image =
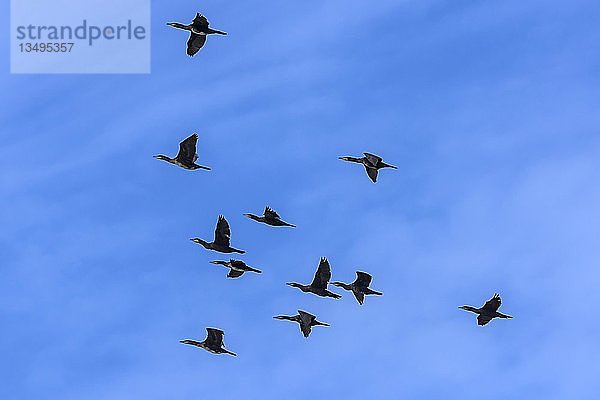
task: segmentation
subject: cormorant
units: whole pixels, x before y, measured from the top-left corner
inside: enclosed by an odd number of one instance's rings
[[[293,316],[289,316],[283,315],[275,316],[272,318],[283,320],[287,320],[299,323],[301,331],[305,338],[309,336],[311,332],[311,328],[314,326],[324,326],[329,327],[329,324],[320,322],[316,320],[316,316],[302,310],[298,310],[298,314]]]
[[[227,221],[221,214],[218,218],[218,220],[215,231],[215,237],[213,242],[207,242],[199,238],[195,238],[189,239],[201,245],[207,249],[212,250],[223,253],[230,253],[234,252],[244,254],[246,251],[235,249],[230,246],[230,239],[231,233],[229,225]]]
[[[482,307],[478,308],[466,305],[465,306],[461,306],[458,308],[478,314],[477,321],[480,326],[486,325],[489,322],[494,318],[514,318],[511,316],[507,315],[497,312],[501,304],[501,299],[499,294],[495,293],[491,299],[487,301]]]
[[[233,259],[230,259],[228,262],[219,260],[215,261],[210,261],[210,263],[215,264],[222,265],[230,269],[229,273],[227,275],[228,278],[237,278],[241,276],[246,272],[250,272],[261,273],[261,271],[257,269],[251,267],[247,265],[242,261]]]
[[[180,29],[190,31],[190,36],[187,42],[187,54],[191,57],[195,55],[204,45],[208,34],[214,34],[227,35],[227,33],[222,31],[216,30],[209,27],[209,22],[206,17],[199,13],[197,13],[192,23],[193,24],[185,25],[180,23],[174,22],[167,23],[167,25]]]
[[[249,213],[242,214],[245,216],[256,221],[264,223],[268,225],[275,226],[297,227],[294,225],[286,222],[282,220],[280,216],[272,209],[267,205],[262,216],[259,216]]]
[[[207,336],[205,340],[201,342],[194,340],[188,339],[180,340],[180,343],[194,346],[202,348],[214,354],[221,354],[225,353],[233,356],[237,356],[236,354],[224,348],[223,347],[223,339],[224,333],[222,330],[214,328],[206,328],[207,332]]]
[[[196,147],[198,138],[198,134],[194,133],[183,141],[180,144],[179,152],[174,159],[164,155],[157,155],[153,157],[170,163],[189,170],[203,169],[210,170],[209,167],[199,165],[194,162],[199,158],[196,152]]]
[[[331,297],[337,299],[341,298],[340,295],[329,291],[327,288],[328,283],[331,278],[331,270],[330,265],[328,261],[325,257],[321,257],[319,265],[312,282],[310,285],[304,285],[294,282],[285,284],[297,288],[304,292],[308,292],[323,297]]]
[[[377,295],[381,296],[383,293],[373,290],[368,287],[371,283],[372,277],[370,274],[360,271],[356,271],[357,278],[353,283],[347,284],[340,282],[333,282],[332,284],[339,287],[352,292],[360,305],[363,305],[365,295]]]
[[[339,159],[350,162],[360,163],[360,164],[364,165],[366,171],[370,179],[375,183],[377,180],[378,170],[382,168],[390,168],[397,169],[397,167],[392,165],[387,164],[382,162],[382,158],[376,155],[364,152],[364,157],[358,158],[347,156],[343,157],[339,157]]]

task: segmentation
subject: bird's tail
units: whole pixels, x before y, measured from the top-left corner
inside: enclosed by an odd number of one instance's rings
[[[237,354],[226,349],[222,349],[223,352],[232,356],[237,357]]]

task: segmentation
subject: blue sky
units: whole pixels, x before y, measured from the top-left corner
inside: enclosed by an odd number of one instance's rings
[[[9,75],[8,36],[3,37],[0,109],[0,221],[0,352],[0,399],[195,399],[216,396],[227,399],[335,398],[428,399],[600,399],[598,378],[600,254],[600,94],[600,8],[595,1],[380,1],[236,2],[153,2],[151,75]],[[357,268],[374,274],[372,287],[385,293],[358,306],[348,291],[340,301],[315,297],[285,286],[288,281],[309,282],[322,255],[330,259],[334,280],[351,281]],[[226,215],[232,227],[232,245],[247,250],[244,260],[264,273],[228,281],[225,269],[207,262],[223,258],[190,242],[189,237],[211,237],[218,214]],[[184,55],[186,34],[164,26],[167,21],[189,21],[197,10],[205,13],[215,28],[230,32],[228,37],[212,37],[194,60]],[[214,171],[186,171],[151,158],[155,153],[175,154],[178,142],[193,132],[199,132],[199,161]],[[474,316],[456,308],[464,303],[479,306],[496,291],[503,296],[502,310],[516,317],[477,328]],[[338,155],[360,155],[364,150],[379,154],[400,169],[382,171],[379,183],[372,185],[361,167],[337,160]],[[206,325],[225,330],[225,345],[239,357],[216,356],[178,343],[183,338],[204,338]],[[315,329],[307,341],[294,324],[272,320],[272,315],[293,313],[301,307],[333,326]],[[254,223],[241,214],[261,211],[267,203],[298,229],[277,229]]]

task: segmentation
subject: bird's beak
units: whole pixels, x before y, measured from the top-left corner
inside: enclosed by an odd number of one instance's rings
[[[200,243],[200,240],[197,238],[191,238],[190,240],[196,243]]]
[[[154,155],[153,158],[159,158],[159,155]]]
[[[286,283],[286,285],[291,286],[293,286],[293,283],[288,283],[290,282]]]
[[[242,214],[247,217],[250,217],[250,215],[251,214],[247,213]]]
[[[210,263],[214,264],[218,264],[220,262],[216,261],[210,261]]]

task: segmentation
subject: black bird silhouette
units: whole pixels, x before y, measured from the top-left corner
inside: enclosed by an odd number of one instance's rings
[[[153,157],[170,163],[189,170],[203,169],[210,170],[210,168],[196,164],[195,162],[198,158],[196,147],[198,138],[198,134],[194,133],[180,143],[180,147],[177,155],[174,159],[164,155],[155,155]]]
[[[358,158],[349,156],[339,157],[339,159],[350,162],[360,163],[364,166],[367,173],[370,179],[375,183],[377,180],[378,170],[382,168],[390,168],[397,169],[397,167],[392,165],[387,164],[382,162],[382,158],[376,155],[364,152],[364,157]]]
[[[245,216],[253,220],[264,223],[268,225],[274,226],[278,226],[297,227],[282,220],[280,216],[272,209],[267,205],[262,216],[259,216],[249,213],[242,214]]]
[[[227,221],[224,216],[220,215],[217,223],[215,233],[215,237],[213,242],[207,242],[199,238],[195,238],[189,239],[201,245],[207,249],[212,250],[223,253],[231,253],[236,252],[244,255],[245,251],[236,249],[230,246],[230,239],[231,233],[229,225]]]
[[[304,292],[312,293],[322,297],[331,297],[337,299],[342,297],[338,294],[334,293],[327,290],[328,283],[331,278],[331,267],[326,257],[322,257],[312,282],[310,285],[304,285],[294,282],[285,284],[299,289]]]
[[[353,283],[348,284],[341,282],[333,282],[332,284],[336,286],[352,292],[360,305],[362,305],[364,301],[365,295],[377,295],[381,296],[383,293],[373,290],[368,287],[371,283],[372,277],[370,274],[360,271],[356,271],[357,278]]]
[[[194,346],[202,348],[214,354],[221,354],[225,353],[233,356],[237,356],[236,354],[228,350],[223,347],[223,339],[224,333],[222,330],[214,328],[206,328],[207,332],[207,336],[205,340],[201,342],[194,340],[188,339],[180,340],[180,343]]]
[[[287,320],[297,322],[300,326],[301,331],[304,337],[308,337],[310,334],[313,326],[324,326],[329,327],[329,324],[317,321],[316,316],[302,310],[298,310],[298,314],[293,316],[280,315],[272,318],[283,320]]]
[[[495,293],[491,299],[487,301],[482,307],[478,308],[466,305],[465,306],[461,306],[458,308],[478,314],[477,321],[480,326],[486,325],[489,322],[494,318],[514,318],[511,316],[500,313],[497,311],[501,305],[501,299],[499,294]]]
[[[227,275],[228,278],[237,278],[241,276],[246,272],[250,272],[261,273],[261,271],[247,265],[241,260],[230,259],[229,261],[224,261],[218,260],[214,261],[210,261],[210,263],[215,264],[222,265],[230,269],[229,273]]]
[[[216,30],[209,27],[209,22],[206,17],[199,13],[197,13],[192,23],[193,24],[185,25],[174,21],[166,24],[175,28],[182,29],[190,32],[190,36],[187,42],[187,54],[191,57],[195,55],[204,45],[208,34],[214,34],[227,35],[227,33],[222,31]]]

